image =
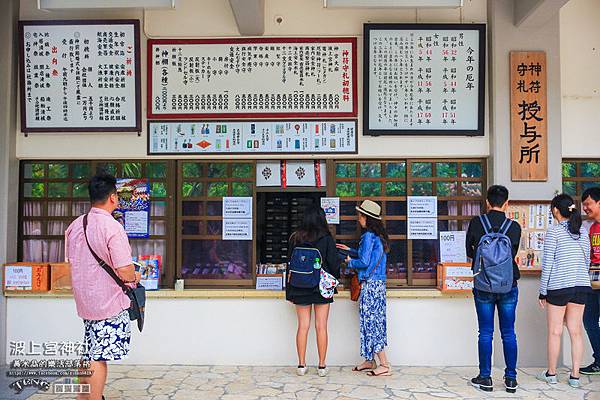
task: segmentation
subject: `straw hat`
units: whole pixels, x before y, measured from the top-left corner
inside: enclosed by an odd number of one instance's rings
[[[368,216],[381,221],[381,207],[376,202],[369,200],[364,200],[360,206],[355,207],[357,211]]]

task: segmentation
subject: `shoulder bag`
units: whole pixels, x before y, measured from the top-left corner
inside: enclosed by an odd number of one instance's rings
[[[115,271],[94,252],[89,243],[87,235],[88,215],[86,214],[83,219],[84,234],[88,248],[98,263],[111,277],[129,298],[130,300],[130,306],[128,310],[130,320],[137,320],[138,329],[141,332],[143,328],[145,316],[145,306],[146,298],[144,286],[139,283],[138,282],[136,287],[132,288],[126,285],[117,275]]]

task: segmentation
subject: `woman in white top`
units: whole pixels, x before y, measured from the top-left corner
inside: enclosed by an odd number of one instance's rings
[[[590,244],[588,235],[582,225],[581,215],[570,196],[562,194],[555,197],[551,203],[552,214],[557,221],[555,225],[549,227],[545,237],[539,300],[541,307],[547,309],[548,343],[548,370],[539,375],[538,379],[553,384],[557,383],[556,371],[564,320],[570,335],[572,352],[572,369],[569,379],[569,384],[573,387],[579,387],[579,370],[583,354],[582,323],[585,303],[591,290],[589,274],[590,252]]]

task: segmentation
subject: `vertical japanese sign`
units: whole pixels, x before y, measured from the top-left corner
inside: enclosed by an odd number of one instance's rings
[[[147,179],[118,179],[117,184],[117,191],[119,199],[119,208],[113,212],[113,216],[123,225],[128,237],[133,238],[149,238],[150,204],[150,194],[149,183]]]
[[[546,52],[535,51],[531,52],[511,52],[510,56],[511,112],[511,131],[512,181],[546,181],[548,177],[547,157],[548,153],[547,124],[547,95],[546,72]]]

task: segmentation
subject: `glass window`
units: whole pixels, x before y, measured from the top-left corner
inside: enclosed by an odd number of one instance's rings
[[[600,186],[600,160],[595,159],[589,160],[584,160],[573,159],[569,160],[563,160],[562,167],[562,188],[563,192],[573,197],[580,204],[581,196],[586,189],[596,186]]]
[[[336,164],[336,176],[339,178],[352,178],[356,177],[356,164],[352,163],[340,163]]]
[[[402,178],[406,177],[406,163],[404,162],[397,162],[395,163],[387,163],[386,166],[386,176],[390,178]]]
[[[179,220],[180,230],[178,242],[181,252],[178,262],[183,279],[192,280],[185,284],[189,286],[217,284],[221,286],[238,285],[251,285],[254,271],[252,247],[255,241],[222,241],[223,213],[222,198],[228,196],[252,196],[254,191],[255,173],[255,164],[251,162],[237,162],[233,163],[192,161],[179,163],[180,174],[184,179],[181,189],[184,201],[180,201],[181,215]]]
[[[66,229],[73,220],[90,209],[88,186],[88,182],[93,172],[105,172],[116,174],[116,178],[150,178],[151,195],[150,235],[148,239],[129,238],[133,256],[160,256],[162,261],[163,279],[163,286],[172,286],[175,268],[175,264],[171,257],[175,247],[173,228],[175,224],[170,215],[169,208],[175,186],[167,178],[170,165],[174,165],[175,161],[54,161],[22,162],[22,172],[19,189],[20,197],[19,206],[24,217],[19,238],[21,261],[60,262],[64,261],[64,234]],[[155,197],[159,197],[162,201],[154,201]],[[39,235],[45,235],[43,239]]]
[[[432,177],[432,163],[426,162],[415,162],[413,163],[412,164],[412,176],[415,177]]]
[[[336,162],[336,195],[342,197],[353,197],[353,201],[341,201],[341,215],[346,217],[335,229],[337,239],[345,243],[359,238],[360,228],[357,228],[356,219],[348,217],[355,215],[354,207],[365,199],[374,199],[382,206],[383,222],[390,239],[390,252],[388,256],[388,286],[435,286],[439,246],[437,240],[407,240],[407,202],[404,196],[438,196],[438,226],[440,231],[466,229],[471,218],[481,212],[485,203],[484,195],[485,181],[483,159],[449,160],[415,160],[358,160],[352,163],[344,161]]]
[[[360,165],[361,177],[366,178],[377,178],[381,177],[381,164],[379,163],[361,163]]]
[[[352,197],[356,196],[357,193],[356,188],[356,183],[354,182],[338,182],[336,185],[336,196],[341,197]]]
[[[457,166],[458,164],[454,162],[445,162],[443,163],[436,163],[436,176],[439,177],[444,177],[449,178],[458,176],[457,175]]]

